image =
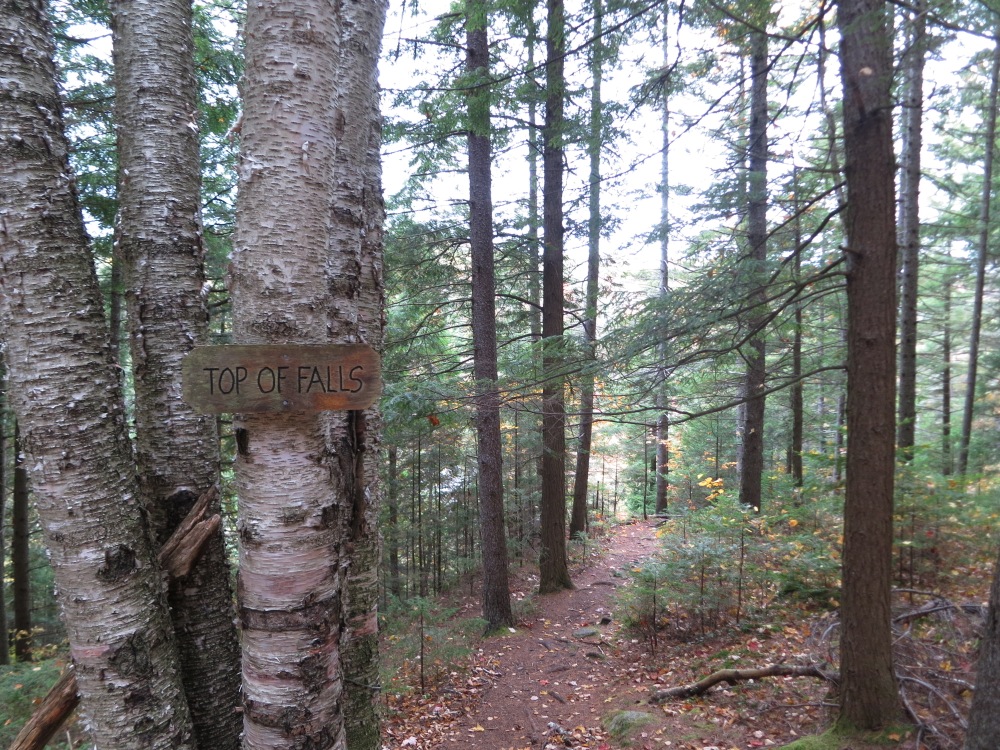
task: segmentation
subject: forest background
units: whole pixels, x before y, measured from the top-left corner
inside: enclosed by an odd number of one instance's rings
[[[513,559],[529,565],[539,553],[542,384],[553,377],[565,382],[569,452],[587,443],[580,426],[594,424],[587,463],[570,472],[585,512],[571,535],[581,544],[610,518],[658,512],[694,522],[706,507],[731,508],[730,542],[747,533],[773,556],[760,567],[760,585],[777,594],[804,594],[826,603],[837,597],[846,415],[843,152],[831,8],[745,4],[592,4],[568,8],[565,97],[566,331],[557,350],[555,377],[542,361],[541,109],[551,84],[544,75],[541,8],[512,2],[491,7],[490,86],[495,175],[498,353],[507,548]],[[894,19],[894,115],[898,120],[900,271],[899,455],[893,565],[900,583],[914,585],[934,573],[944,552],[972,538],[986,551],[996,548],[997,293],[992,161],[1000,55],[996,9],[985,3],[897,6]],[[453,8],[394,7],[383,43],[383,103],[388,215],[385,258],[388,313],[385,348],[381,605],[386,616],[413,614],[413,603],[467,581],[481,563],[475,435],[470,416],[478,381],[472,376],[471,293],[464,152],[470,82],[464,67],[464,16]],[[121,310],[113,240],[118,198],[111,64],[103,44],[110,15],[103,2],[53,4],[73,162],[108,308]],[[212,337],[225,344],[233,327],[224,280],[234,223],[242,8],[215,1],[195,5],[204,230]],[[9,621],[13,656],[38,658],[63,641],[51,580],[9,420],[3,437],[3,620]],[[753,160],[754,55],[758,60],[764,37],[765,179]],[[690,554],[690,569],[704,571],[706,550],[721,533],[711,527]],[[718,544],[711,559],[720,581],[734,548]],[[222,455],[237,451],[232,425],[221,419]],[[755,239],[752,206],[763,198],[766,231]],[[112,340],[123,341],[124,317],[109,316]],[[224,471],[223,503],[235,503],[231,472]],[[720,599],[708,607],[722,622],[732,605]],[[692,593],[678,582],[676,598],[685,603]],[[130,372],[129,348],[121,346],[121,365]]]

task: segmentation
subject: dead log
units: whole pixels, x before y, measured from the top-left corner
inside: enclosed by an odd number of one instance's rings
[[[208,508],[218,495],[218,488],[212,487],[201,496],[159,552],[158,560],[168,579],[175,580],[188,574],[201,554],[207,541],[221,526],[221,518],[218,514],[205,518]],[[10,746],[9,750],[41,750],[59,729],[79,703],[75,671],[69,666],[39,705]]]
[[[719,670],[694,683],[658,691],[651,696],[650,703],[659,703],[669,699],[680,698],[687,698],[703,694],[712,687],[721,682],[725,682],[732,685],[742,681],[767,677],[784,676],[808,676],[837,682],[838,676],[834,673],[827,672],[814,665],[795,665],[775,664],[759,668],[743,669],[727,669]]]

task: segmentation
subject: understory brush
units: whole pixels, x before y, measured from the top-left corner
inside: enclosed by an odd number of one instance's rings
[[[639,633],[655,652],[660,637],[687,639],[730,627],[745,628],[768,620],[768,610],[780,602],[817,611],[836,609],[839,605],[842,543],[842,494],[838,487],[824,483],[793,489],[782,476],[771,478],[775,495],[765,501],[762,513],[755,513],[720,488],[701,507],[692,505],[676,511],[660,528],[661,552],[630,570],[631,584],[620,592],[617,604],[620,618]],[[995,557],[995,530],[1000,513],[1000,499],[993,484],[961,481],[926,471],[916,464],[899,468],[895,508],[894,583],[900,589],[935,589],[943,583],[942,576],[967,576],[972,569],[982,570],[981,580],[989,580],[991,560]]]
[[[403,603],[394,602],[382,617],[381,678],[384,693],[397,696],[417,690],[422,693],[449,676],[459,661],[470,654],[482,637],[487,622],[479,617],[461,615],[458,608],[443,605],[439,600],[418,596]]]
[[[9,747],[23,726],[31,716],[39,703],[58,680],[66,663],[64,655],[47,658],[38,658],[34,661],[0,666],[0,747]],[[71,748],[78,742],[80,733],[73,721],[64,727],[62,732],[46,747],[55,748]]]

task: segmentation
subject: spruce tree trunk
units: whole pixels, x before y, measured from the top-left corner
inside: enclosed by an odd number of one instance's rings
[[[996,750],[1000,745],[1000,557],[998,557],[994,572],[986,621],[976,668],[977,677],[975,690],[969,716],[965,750]]]
[[[399,549],[400,545],[398,520],[399,512],[398,447],[391,444],[388,448],[388,474],[387,501],[388,527],[385,535],[389,568],[388,575],[388,590],[393,596],[398,598],[402,597],[402,584],[400,573]]]
[[[116,84],[116,107],[120,182],[116,258],[124,270],[128,328],[135,389],[136,453],[140,484],[157,548],[167,540],[201,495],[219,481],[219,454],[216,421],[213,415],[199,414],[181,399],[181,360],[196,345],[209,344],[203,247],[200,217],[200,170],[191,0],[115,0],[111,2]],[[170,583],[169,598],[186,691],[199,746],[230,750],[239,748],[242,719],[234,709],[240,702],[239,646],[237,640],[229,569],[221,525],[190,574]],[[218,499],[208,514],[221,512]]]
[[[997,119],[998,93],[1000,89],[1000,24],[998,24],[992,62],[990,94],[986,110],[985,154],[984,159],[982,192],[980,207],[975,289],[973,302],[965,396],[959,457],[958,473],[965,475],[969,469],[969,457],[976,398],[978,364],[982,322],[986,269],[989,253],[990,222]]]
[[[951,390],[952,384],[951,357],[952,359],[951,330],[952,288],[953,281],[949,271],[945,283],[943,293],[944,316],[942,346],[941,395],[941,471],[943,475],[948,476],[952,474],[954,469],[951,428],[952,395]]]
[[[669,179],[670,123],[670,106],[669,89],[671,81],[669,74],[669,4],[664,3],[662,45],[664,78],[661,86],[662,106],[661,120],[662,152],[661,156],[660,257],[659,298],[665,308],[669,293],[669,244],[670,234],[669,211],[670,184]],[[658,376],[661,381],[655,397],[655,405],[657,410],[655,469],[656,480],[655,499],[655,513],[659,515],[667,513],[669,481],[669,414],[667,410],[670,398],[668,380],[670,374],[667,365],[668,349],[665,335],[658,347],[659,366]],[[663,325],[664,331],[669,327]]]
[[[600,162],[603,139],[603,106],[601,90],[603,57],[603,13],[602,0],[594,0],[594,22],[590,64],[592,82],[587,151],[589,159],[588,234],[588,266],[583,324],[586,353],[585,369],[581,379],[579,441],[577,450],[572,509],[569,531],[570,538],[587,533],[587,499],[594,419],[597,314],[599,288],[601,215],[601,167]]]
[[[16,662],[31,661],[32,645],[32,634],[30,564],[29,480],[25,464],[26,458],[17,420],[14,429],[15,449],[11,523],[11,562],[14,642]]]
[[[234,339],[241,343],[380,343],[381,262],[372,243],[381,242],[379,180],[375,151],[375,66],[385,9],[380,1],[343,6],[306,0],[248,6],[246,73],[238,211],[231,285],[234,310]],[[363,566],[353,567],[355,553],[368,567],[378,490],[371,475],[378,434],[378,417],[371,411],[240,415],[236,424],[241,448],[236,467],[240,506],[240,615],[243,631],[244,749],[346,748],[344,677],[362,683],[361,702],[371,702],[372,685],[365,676],[372,660],[373,602]],[[365,717],[351,729],[370,739],[373,719]],[[346,638],[357,653],[341,656],[341,632]]]
[[[920,245],[919,196],[922,138],[923,73],[926,44],[926,0],[916,0],[911,11],[912,19],[904,64],[905,90],[902,111],[902,145],[899,200],[901,264],[902,279],[900,309],[898,423],[897,447],[903,460],[912,460],[915,442],[916,414],[916,396],[919,266]]]
[[[513,625],[508,578],[508,560],[503,502],[500,409],[498,382],[491,159],[490,74],[488,35],[488,8],[485,2],[469,0],[466,5],[467,72],[471,89],[468,94],[468,153],[470,232],[472,272],[472,323],[474,362],[480,526],[483,574],[481,596],[483,616],[489,630]]]
[[[566,454],[563,367],[564,300],[563,285],[564,228],[563,224],[564,92],[565,12],[562,0],[547,0],[546,73],[545,123],[543,130],[543,222],[544,228],[542,341],[543,347],[541,534],[539,593],[550,593],[572,587],[568,569],[566,546],[566,488],[565,465]]]
[[[804,414],[802,372],[803,306],[798,300],[795,304],[793,342],[792,347],[793,383],[790,389],[790,402],[792,417],[791,442],[789,459],[789,473],[792,477],[794,486],[800,488],[804,485],[803,464],[804,436]],[[804,250],[802,238],[799,198],[798,169],[793,164],[794,220],[794,232],[795,236],[793,274],[796,285],[801,282],[801,257]]]
[[[753,287],[748,302],[752,307],[748,324],[754,332],[742,354],[746,364],[744,387],[745,406],[742,410],[740,465],[740,503],[760,512],[764,456],[765,378],[765,341],[762,329],[764,316],[765,291],[763,285],[767,248],[767,123],[768,119],[767,102],[767,36],[760,32],[752,32],[751,37],[751,116],[749,132],[749,175],[747,235],[750,248],[748,268]]]
[[[52,36],[40,2],[0,3],[0,39],[18,41],[0,44],[0,65],[8,84],[0,88],[0,213],[0,277],[5,293],[0,298],[0,320],[4,329],[11,402],[21,428],[25,458],[60,597],[86,725],[97,748],[173,749],[193,747],[191,721],[181,682],[160,572],[142,517],[119,380],[111,357],[103,305],[73,187],[52,55]]]
[[[878,730],[903,718],[893,669],[890,612],[893,529],[892,523],[895,458],[895,385],[896,251],[894,169],[890,88],[892,70],[884,0],[839,0],[841,74],[843,85],[847,199],[847,238],[848,362],[847,421],[848,437],[841,619],[841,725],[851,729]]]

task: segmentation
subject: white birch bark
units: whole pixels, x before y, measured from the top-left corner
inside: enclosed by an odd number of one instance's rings
[[[110,352],[101,297],[88,249],[69,164],[52,57],[51,29],[45,19],[43,2],[0,3],[0,182],[0,321],[6,346],[11,402],[21,426],[28,469],[56,580],[87,727],[97,748],[192,748],[191,722],[181,685],[159,569],[143,522],[121,395]]]
[[[381,1],[333,5],[312,0],[249,5],[247,24],[246,77],[237,228],[230,285],[235,309],[234,339],[239,343],[345,343],[362,339],[361,323],[371,324],[369,313],[359,312],[359,300],[375,266],[362,259],[368,246],[364,195],[375,188],[369,179],[375,60],[385,11]],[[363,412],[314,414],[244,415],[238,419],[237,487],[240,495],[240,618],[243,626],[244,748],[344,748],[343,683],[340,648],[345,576],[350,560],[344,532],[364,520],[366,421]]]
[[[181,399],[181,360],[195,345],[208,343],[208,314],[205,297],[204,251],[201,234],[197,87],[194,70],[191,0],[114,0],[111,4],[113,18],[119,172],[118,251],[125,268],[129,328],[135,392],[136,444],[140,484],[150,515],[152,537],[163,544],[197,500],[219,479],[218,440],[215,417],[199,414]],[[225,547],[220,527],[190,574],[171,583],[169,597],[185,685],[199,746],[216,750],[237,750],[242,724],[239,712],[239,655]]]

